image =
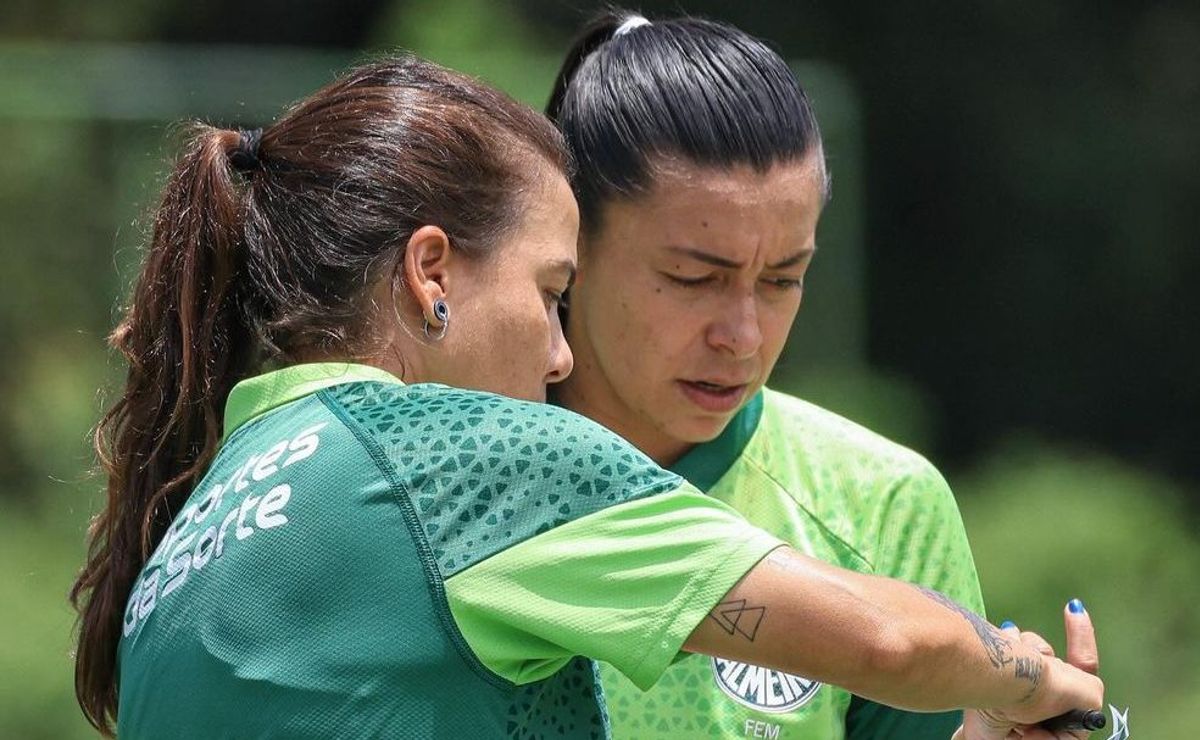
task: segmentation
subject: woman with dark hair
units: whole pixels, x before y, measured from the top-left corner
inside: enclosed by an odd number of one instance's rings
[[[71,594],[81,612],[75,688],[86,717],[103,732],[128,737],[602,737],[607,726],[590,658],[605,660],[645,688],[685,649],[762,662],[846,683],[875,698],[919,709],[997,705],[1028,721],[1101,701],[1101,682],[905,584],[841,571],[793,552],[594,423],[539,400],[572,366],[557,310],[575,269],[577,221],[562,138],[545,118],[475,81],[412,57],[355,69],[300,103],[262,132],[197,127],[164,189],[147,254],[127,312],[110,340],[130,365],[123,394],[100,423],[96,447],[108,474],[108,501],[91,528],[89,556]],[[819,640],[799,629],[822,624]]]
[[[846,568],[903,579],[948,595],[977,614],[984,611],[977,578],[959,512],[945,481],[924,458],[827,411],[765,387],[801,303],[805,274],[815,251],[815,230],[830,189],[821,137],[809,100],[784,60],[763,43],[730,26],[689,17],[652,22],[635,14],[612,10],[585,29],[566,58],[547,106],[578,162],[573,184],[581,214],[580,274],[571,292],[565,330],[576,359],[574,374],[556,390],[556,402],[605,424],[655,460],[805,553]],[[818,679],[741,661],[696,655],[673,665],[651,692],[643,693],[612,669],[603,672],[609,709],[617,737],[768,736],[794,738],[949,738],[963,719],[960,712],[916,714],[882,706]],[[1085,619],[1073,601],[1067,624]],[[988,717],[972,714],[968,730]]]

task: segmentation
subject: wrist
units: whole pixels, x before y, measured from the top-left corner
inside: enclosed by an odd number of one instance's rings
[[[964,714],[964,722],[951,740],[1006,740],[1018,723],[992,710],[967,710]]]

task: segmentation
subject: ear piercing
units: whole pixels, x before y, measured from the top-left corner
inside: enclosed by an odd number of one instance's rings
[[[426,338],[435,341],[442,339],[445,335],[447,331],[449,322],[449,308],[445,301],[440,298],[436,298],[433,303],[432,309],[434,320],[440,324],[440,327],[431,327],[431,322],[428,316],[425,320],[423,330]]]

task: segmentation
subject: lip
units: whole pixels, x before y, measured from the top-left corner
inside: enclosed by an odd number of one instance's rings
[[[745,394],[749,384],[725,384],[714,381],[706,381],[720,387],[717,389],[700,384],[704,381],[680,380],[676,381],[682,392],[691,402],[703,410],[712,413],[727,413],[737,408]]]

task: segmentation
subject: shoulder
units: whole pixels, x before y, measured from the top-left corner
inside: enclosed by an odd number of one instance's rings
[[[522,401],[488,393],[428,384],[406,386],[366,382],[333,389],[331,394],[382,467],[402,490],[446,574],[455,572],[507,546],[614,505],[678,488],[683,480],[663,469],[611,431],[575,413],[547,404]]]
[[[936,467],[923,455],[840,415],[799,398],[764,388],[764,410],[759,432],[749,451],[771,468],[795,472],[800,469],[838,488],[853,487],[860,493],[898,489],[916,495],[941,497],[949,494],[949,488]]]
[[[577,468],[604,467],[604,463],[621,463],[623,468],[662,471],[631,444],[588,418],[551,404],[529,402],[481,391],[466,390],[437,384],[397,385],[381,383],[358,383],[335,387],[331,392],[339,406],[380,444],[403,444],[407,451],[449,452],[493,458],[499,456],[511,462],[536,461],[543,463],[567,462]]]
[[[617,438],[614,434],[584,417],[554,405],[521,400],[485,391],[457,388],[434,383],[404,385],[374,381],[362,381],[334,386],[327,391],[341,405],[356,416],[366,419],[414,420],[433,419],[439,423],[452,418],[479,423],[506,417],[519,418],[526,422],[552,425],[562,428],[570,426],[595,427],[591,431]]]
[[[924,456],[830,411],[782,393],[766,391],[760,439],[747,450],[748,456],[829,532],[856,548],[874,572],[936,587],[972,604],[978,603],[978,591],[958,505],[944,477]]]

